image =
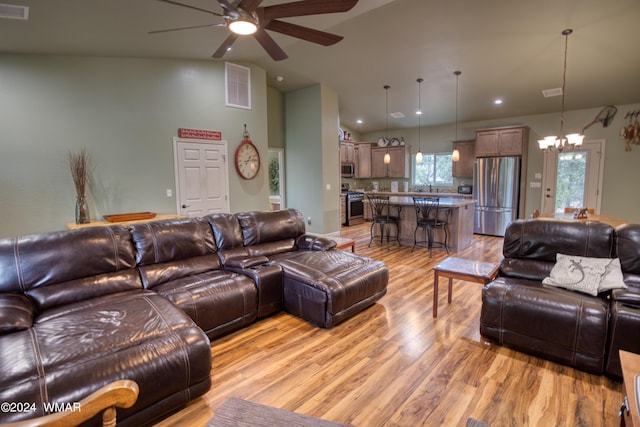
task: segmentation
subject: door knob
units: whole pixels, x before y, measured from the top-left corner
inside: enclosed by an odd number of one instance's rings
[[[188,208],[190,205],[183,204],[181,207],[184,209]]]

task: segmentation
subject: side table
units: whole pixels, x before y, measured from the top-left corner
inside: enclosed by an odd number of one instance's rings
[[[433,298],[433,317],[437,318],[438,294],[439,280],[440,276],[448,277],[448,303],[452,302],[452,280],[455,279],[478,283],[485,285],[493,280],[497,275],[499,265],[495,263],[476,261],[453,257],[449,257],[434,267]]]
[[[639,382],[640,370],[640,355],[622,350],[619,352],[623,375],[623,385],[624,383],[623,393],[625,397],[620,413],[620,425],[627,427],[640,427],[640,422],[639,414],[640,398],[638,395],[637,382]]]

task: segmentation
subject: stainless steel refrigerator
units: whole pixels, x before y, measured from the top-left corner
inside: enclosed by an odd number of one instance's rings
[[[474,233],[499,236],[504,236],[507,225],[518,217],[521,161],[521,157],[489,157],[485,158],[477,158],[474,169],[474,184],[473,189],[476,202],[474,224]]]

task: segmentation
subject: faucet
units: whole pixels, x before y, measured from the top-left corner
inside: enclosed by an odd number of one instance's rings
[[[432,184],[429,184],[429,191],[431,194],[432,190]]]

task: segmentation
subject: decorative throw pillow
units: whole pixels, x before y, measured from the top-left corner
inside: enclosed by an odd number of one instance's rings
[[[607,290],[623,288],[627,288],[627,286],[624,282],[619,258],[613,258],[610,263],[606,266],[605,271],[602,277],[599,288],[598,287],[598,292],[603,292]]]
[[[554,286],[585,293],[595,296],[600,292],[606,290],[625,286],[622,280],[622,275],[620,269],[619,259],[603,258],[596,258],[573,256],[557,253],[557,261],[551,272],[549,277],[543,279],[543,284]],[[617,264],[611,265],[616,260]]]

